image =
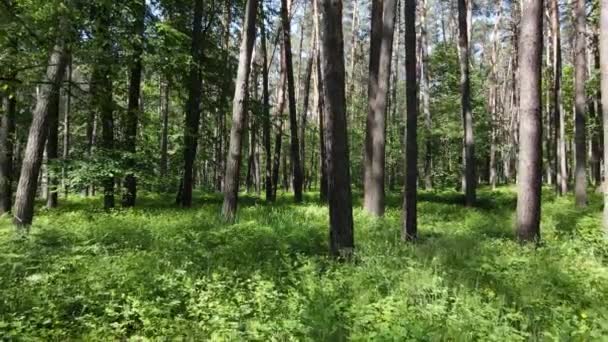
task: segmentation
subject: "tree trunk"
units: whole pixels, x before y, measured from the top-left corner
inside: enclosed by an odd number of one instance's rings
[[[469,48],[467,11],[467,0],[458,0],[459,43],[459,49],[460,57],[459,61],[460,67],[460,74],[461,106],[464,130],[464,179],[465,205],[471,206],[475,203],[476,197],[476,186],[475,163],[473,125],[473,118],[471,106],[470,93],[469,58]]]
[[[433,144],[432,135],[432,119],[430,109],[430,80],[429,76],[428,43],[426,16],[426,1],[422,0],[420,3],[421,9],[420,27],[421,43],[421,82],[420,93],[421,91],[422,108],[425,121],[425,149],[424,172],[424,183],[426,191],[432,189],[432,148]]]
[[[601,87],[599,87],[593,97],[593,102],[592,107],[594,108],[595,116],[595,121],[598,126],[598,129],[595,134],[595,138],[593,140],[593,144],[592,148],[595,164],[593,168],[593,172],[596,183],[595,186],[600,187],[602,183],[601,167],[602,161],[602,135],[601,131],[603,127],[602,116]],[[594,36],[593,53],[594,65],[594,69],[601,73],[599,33],[595,32]]]
[[[239,62],[233,102],[233,107],[232,124],[228,152],[226,159],[226,171],[224,179],[224,201],[222,210],[222,214],[225,220],[229,222],[234,221],[236,214],[238,196],[240,167],[242,144],[242,139],[246,124],[248,105],[248,87],[252,56],[256,33],[255,26],[258,9],[257,4],[257,0],[247,0],[239,58]]]
[[[135,4],[133,9],[136,19],[134,30],[135,32],[135,38],[132,64],[130,71],[128,105],[125,123],[126,127],[125,132],[125,146],[128,154],[127,159],[127,168],[129,169],[124,181],[124,189],[122,203],[122,207],[131,207],[135,206],[137,191],[137,183],[135,175],[132,170],[135,168],[135,160],[138,117],[141,111],[140,99],[142,72],[142,59],[144,39],[145,23],[146,5],[145,0],[140,0]]]
[[[293,184],[294,196],[296,203],[302,202],[302,186],[303,182],[298,133],[298,129],[295,94],[295,85],[293,71],[291,48],[290,23],[289,11],[287,5],[287,0],[281,0],[281,13],[282,21],[283,43],[284,64],[286,64],[287,84],[289,104],[290,134],[290,144],[291,160],[293,171]]]
[[[15,139],[16,97],[6,93],[2,99],[3,110],[0,114],[0,215],[11,211],[12,199],[13,167],[14,169],[13,158],[13,151]]]
[[[314,14],[315,38],[317,41],[317,49],[314,54],[315,62],[315,101],[316,109],[319,120],[319,154],[320,159],[319,163],[320,173],[319,177],[320,184],[319,188],[320,192],[320,198],[321,202],[327,202],[328,195],[327,192],[328,181],[327,176],[327,160],[324,117],[324,98],[323,81],[321,68],[320,49],[321,49],[318,8],[317,0],[312,0],[315,2],[314,7]]]
[[[59,128],[59,116],[60,94],[60,90],[55,93],[53,93],[50,99],[48,118],[48,128],[46,147],[47,166],[46,171],[47,180],[46,185],[46,204],[47,208],[56,208],[58,205],[58,184],[59,184],[55,166],[58,156]]]
[[[181,203],[182,207],[190,207],[192,204],[192,197],[194,164],[197,152],[200,118],[200,107],[202,87],[202,80],[200,63],[202,59],[202,43],[203,37],[202,32],[203,0],[195,0],[192,30],[191,55],[192,59],[190,65],[188,84],[188,98],[186,108],[186,114],[184,132],[184,163],[183,178],[181,194]]]
[[[310,89],[312,74],[313,58],[316,54],[316,39],[313,38],[312,55],[308,59],[306,68],[305,72],[304,85],[302,120],[300,128],[300,159],[302,162],[302,173],[305,185],[306,181],[306,171],[305,167],[306,153],[305,147],[306,137],[306,132],[307,120],[309,105],[309,101]]]
[[[587,97],[585,91],[585,85],[587,72],[586,61],[586,19],[585,0],[576,0],[575,5],[576,35],[574,55],[575,53],[575,86],[575,145],[576,155],[575,178],[575,198],[577,207],[585,207],[587,204],[587,196],[586,189],[587,185],[586,170],[586,161],[587,157],[586,148],[586,105]]]
[[[65,108],[63,122],[63,127],[64,131],[63,138],[63,150],[62,157],[64,164],[62,168],[62,175],[64,195],[67,200],[69,192],[68,178],[68,169],[66,164],[69,159],[70,151],[70,146],[71,138],[70,140],[71,123],[70,119],[71,115],[71,102],[72,96],[71,92],[72,74],[73,69],[72,66],[72,59],[70,55],[69,60],[67,68],[67,88],[65,92]]]
[[[266,201],[270,201],[273,199],[272,174],[272,163],[271,140],[271,128],[269,84],[268,56],[267,45],[267,40],[265,22],[266,17],[263,4],[265,2],[260,2],[261,15],[262,17],[260,21],[261,29],[261,44],[263,63],[262,69],[263,83],[263,141],[265,153],[265,187]]]
[[[403,206],[404,210],[404,216],[402,232],[402,239],[406,241],[414,241],[417,237],[417,181],[418,175],[417,162],[418,156],[417,133],[417,101],[416,66],[416,34],[415,30],[416,0],[404,0],[405,43],[406,92],[407,115],[406,132],[405,140],[406,142],[406,166],[405,187],[404,202]]]
[[[38,95],[29,132],[27,145],[22,163],[21,172],[17,189],[14,210],[14,224],[18,227],[24,228],[31,225],[34,213],[34,201],[37,185],[38,176],[40,169],[44,147],[48,131],[48,126],[49,113],[53,96],[59,92],[61,83],[67,64],[67,49],[64,42],[60,42],[53,49],[50,55],[48,64],[44,79],[40,86],[41,90]]]
[[[604,169],[604,182],[608,181],[608,167],[606,167],[606,163],[608,160],[608,104],[608,77],[608,0],[601,0],[600,7],[600,28],[599,49],[601,73],[601,94],[603,130],[603,137]],[[608,239],[608,193],[604,185],[603,194],[604,198],[603,221],[603,227],[605,235]]]
[[[324,88],[325,119],[326,139],[328,181],[328,193],[330,224],[330,253],[336,257],[347,258],[352,254],[354,247],[351,182],[350,178],[348,140],[345,107],[345,85],[344,46],[342,32],[342,0],[322,0],[317,4],[320,20],[320,31],[321,71]]]
[[[523,0],[520,45],[520,108],[520,118],[519,141],[520,142],[518,172],[517,228],[517,235],[520,241],[538,241],[540,237],[541,186],[542,180],[542,128],[541,85],[542,47],[543,41],[542,36],[543,0]]]
[[[161,98],[162,102],[161,109],[161,146],[160,169],[160,175],[161,179],[165,179],[168,173],[168,137],[169,115],[170,88],[169,81],[165,79],[165,82],[161,82]]]

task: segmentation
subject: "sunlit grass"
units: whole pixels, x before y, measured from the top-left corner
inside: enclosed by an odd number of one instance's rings
[[[156,338],[196,340],[387,340],[599,340],[608,335],[608,244],[603,239],[599,225],[601,201],[595,194],[588,209],[575,210],[572,198],[556,198],[548,188],[544,193],[542,231],[543,243],[538,247],[518,245],[513,238],[515,195],[512,188],[502,188],[495,192],[482,190],[477,208],[463,208],[461,195],[453,191],[421,192],[419,208],[419,241],[414,245],[400,242],[401,196],[389,194],[387,215],[380,220],[369,217],[357,206],[354,211],[355,220],[356,256],[352,263],[334,263],[327,255],[328,209],[316,200],[317,194],[307,194],[304,205],[293,205],[291,196],[284,195],[272,206],[253,196],[241,197],[237,222],[228,226],[220,218],[221,195],[200,194],[193,209],[176,209],[171,196],[145,195],[134,209],[103,212],[99,199],[72,198],[55,211],[40,210],[28,238],[16,235],[7,218],[0,219],[0,339],[91,339]]]

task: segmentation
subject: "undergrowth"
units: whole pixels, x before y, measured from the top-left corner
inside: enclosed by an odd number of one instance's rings
[[[242,196],[237,223],[226,225],[218,218],[221,196],[200,194],[193,209],[173,208],[171,198],[149,195],[140,200],[136,209],[108,211],[99,210],[99,200],[72,197],[57,210],[40,210],[28,237],[17,235],[7,217],[0,219],[0,339],[17,340],[157,340],[352,341],[457,340],[511,341],[526,340],[601,340],[608,335],[608,243],[603,239],[600,227],[601,197],[594,195],[587,210],[574,209],[572,197],[556,198],[550,190],[543,193],[542,245],[523,247],[513,240],[514,191],[508,187],[494,192],[481,191],[478,207],[464,208],[460,194],[450,191],[421,192],[418,212],[420,240],[414,245],[400,242],[401,200],[398,194],[388,195],[388,210],[383,220],[368,217],[356,202],[355,215],[356,256],[351,263],[336,263],[327,256],[328,209],[316,200],[318,194],[308,193],[304,204],[295,206],[287,195],[272,206],[253,196]]]

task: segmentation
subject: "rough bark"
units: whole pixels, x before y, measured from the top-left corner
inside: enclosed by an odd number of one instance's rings
[[[182,207],[190,207],[192,204],[192,195],[194,175],[194,166],[197,150],[200,120],[200,107],[202,87],[201,70],[200,63],[202,59],[202,42],[203,38],[202,33],[203,0],[195,0],[194,5],[194,12],[192,28],[191,57],[190,67],[188,79],[188,98],[186,106],[186,114],[184,132],[184,165],[182,186],[180,199]]]
[[[320,31],[321,71],[324,88],[325,119],[328,180],[328,195],[330,223],[330,253],[336,257],[348,258],[352,254],[354,247],[354,239],[352,207],[352,200],[346,118],[344,50],[342,23],[342,0],[317,0],[320,19]]]
[[[11,211],[12,201],[13,167],[13,153],[15,138],[16,97],[12,94],[5,94],[0,99],[1,110],[0,115],[0,215]]]
[[[19,181],[17,188],[14,210],[14,223],[17,227],[24,228],[29,226],[32,222],[34,214],[34,202],[41,163],[48,130],[47,126],[52,97],[59,92],[61,81],[65,72],[67,61],[67,49],[64,42],[60,42],[54,46],[50,55],[47,68],[37,99],[29,132],[27,144],[22,163]]]
[[[320,50],[320,39],[319,20],[317,0],[314,0],[314,12],[315,38],[317,41],[317,49],[314,56],[315,60],[315,104],[317,113],[319,120],[319,155],[320,159],[319,162],[320,200],[323,202],[327,202],[327,159],[325,133],[324,116],[324,99],[323,82],[321,69]]]
[[[263,142],[265,154],[265,187],[266,201],[271,201],[273,197],[272,176],[272,163],[271,140],[271,127],[270,106],[269,83],[268,57],[267,42],[267,36],[265,22],[264,2],[261,0],[260,5],[261,19],[260,23],[261,27],[261,44],[263,64],[262,66],[263,108]]]
[[[222,210],[222,214],[225,220],[232,221],[235,219],[237,206],[239,183],[239,176],[242,148],[242,140],[247,118],[249,76],[251,67],[251,61],[256,33],[255,27],[257,12],[257,0],[247,0],[243,31],[239,57],[239,61],[233,103],[232,125],[230,135],[228,154],[226,158],[226,170],[224,180],[224,201]]]
[[[143,50],[145,25],[146,5],[145,0],[140,0],[134,5],[134,9],[136,20],[134,30],[135,34],[134,49],[132,59],[132,64],[130,69],[129,84],[128,105],[125,123],[126,127],[125,132],[125,146],[127,153],[127,168],[131,169],[127,174],[124,181],[124,188],[122,202],[122,207],[131,207],[135,206],[137,194],[137,182],[136,177],[132,170],[135,166],[135,159],[137,134],[138,118],[141,111],[140,104],[140,98],[142,74],[142,58]]]
[[[283,114],[286,97],[285,91],[286,85],[286,74],[283,67],[284,63],[281,63],[281,69],[280,71],[281,75],[277,90],[277,103],[275,109],[274,116],[273,114],[276,129],[275,134],[275,147],[272,174],[272,201],[276,200],[276,195],[279,184],[279,175],[281,160],[281,151],[283,128]]]
[[[417,162],[418,156],[417,133],[417,95],[416,72],[416,34],[415,30],[416,0],[404,0],[405,43],[406,93],[406,134],[405,138],[406,144],[406,153],[405,157],[406,163],[405,188],[404,201],[404,214],[402,233],[402,239],[406,241],[414,241],[417,237],[417,181],[418,175]]]
[[[568,178],[565,129],[565,121],[562,109],[562,91],[561,87],[562,71],[561,36],[560,32],[561,30],[559,20],[560,15],[559,10],[559,4],[558,0],[550,0],[552,39],[552,70],[553,68],[552,77],[553,81],[552,88],[552,103],[553,119],[555,123],[554,138],[556,142],[555,159],[557,174],[557,182],[556,186],[559,194],[563,195],[567,193],[568,189]]]
[[[576,153],[575,168],[575,199],[577,207],[585,207],[587,204],[587,196],[586,189],[587,185],[586,168],[587,157],[586,148],[587,144],[586,135],[586,105],[587,97],[585,91],[585,85],[587,74],[586,57],[586,19],[585,0],[576,0],[575,5],[576,35],[574,55],[575,55],[575,78],[574,82],[575,102],[575,149]]]
[[[302,121],[300,127],[300,134],[299,132],[300,140],[300,159],[302,162],[302,173],[304,180],[304,185],[306,182],[306,170],[305,165],[306,155],[306,151],[305,147],[306,143],[306,129],[308,116],[310,93],[311,78],[312,78],[313,57],[309,57],[307,63],[304,79],[303,98],[303,102]],[[312,56],[316,56],[316,41],[314,38],[313,41]]]
[[[67,88],[65,94],[65,107],[63,121],[63,145],[62,158],[64,162],[64,165],[62,169],[62,177],[64,193],[65,198],[67,199],[69,192],[69,187],[67,178],[68,176],[68,169],[65,164],[69,160],[71,139],[71,102],[72,96],[71,92],[72,74],[73,69],[72,66],[72,59],[70,55],[69,60],[67,68]]]
[[[465,196],[465,205],[471,206],[475,203],[476,197],[475,153],[474,148],[473,121],[473,117],[471,105],[469,65],[469,48],[467,10],[468,5],[467,0],[458,0],[459,45],[459,50],[461,105],[462,117],[464,129],[464,156],[463,160],[464,180],[463,184]]]
[[[287,84],[289,107],[290,137],[290,154],[293,173],[292,181],[294,193],[294,198],[297,204],[302,201],[302,192],[303,180],[298,134],[297,105],[295,97],[295,86],[292,59],[291,46],[290,23],[289,11],[287,3],[288,0],[282,0],[281,12],[283,40],[283,46],[284,62],[286,66]]]
[[[364,164],[364,208],[370,213],[375,213],[374,208],[378,199],[375,197],[379,191],[378,186],[374,180],[374,135],[380,129],[376,127],[376,111],[374,107],[377,96],[379,84],[380,53],[383,35],[383,0],[372,1],[371,17],[370,52],[369,61],[368,84],[368,109],[365,133]]]
[[[518,172],[517,226],[517,235],[520,241],[538,241],[540,237],[540,227],[542,168],[542,129],[541,84],[542,50],[543,39],[542,34],[543,0],[523,0],[520,45],[520,118],[519,141],[520,142]]]
[[[421,9],[420,25],[421,45],[420,47],[421,51],[421,81],[420,90],[422,109],[425,122],[425,149],[424,172],[424,181],[425,189],[430,190],[432,187],[432,148],[433,144],[432,139],[432,119],[430,109],[430,85],[428,51],[428,42],[426,16],[427,11],[426,6],[426,1],[422,0],[420,3]]]

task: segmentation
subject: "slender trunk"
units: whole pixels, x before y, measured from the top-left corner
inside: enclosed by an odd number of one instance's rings
[[[543,6],[543,0],[524,0],[522,11],[520,50],[520,120],[519,139],[520,143],[518,173],[517,226],[517,235],[520,241],[538,241],[540,237],[540,227],[542,168],[542,129],[541,84],[542,50],[543,41],[542,36]]]
[[[182,207],[190,207],[192,204],[192,195],[194,176],[194,164],[197,152],[197,148],[200,122],[200,107],[202,87],[201,69],[200,64],[202,57],[202,41],[203,37],[202,32],[203,0],[195,0],[194,7],[194,12],[192,28],[191,57],[190,67],[188,81],[188,98],[186,106],[186,114],[184,132],[184,162],[183,179],[180,199]]]
[[[470,96],[469,56],[468,22],[467,17],[467,0],[458,0],[459,43],[460,61],[460,74],[461,106],[464,129],[464,157],[463,161],[464,165],[464,179],[465,205],[471,206],[475,203],[476,197],[475,155],[474,150],[473,119]]]
[[[17,189],[14,210],[14,224],[18,227],[26,227],[31,225],[34,214],[34,201],[45,142],[48,131],[48,126],[49,113],[53,96],[59,92],[62,79],[66,69],[68,52],[64,42],[59,42],[53,49],[50,55],[46,72],[44,76],[44,82],[40,85],[41,90],[37,97],[36,105],[30,127],[26,149],[22,163],[21,172]]]
[[[316,41],[314,38],[313,41],[312,55],[308,59],[305,74],[304,82],[304,86],[302,120],[300,128],[300,159],[302,162],[302,173],[304,181],[304,185],[306,182],[306,170],[305,166],[306,154],[305,146],[306,138],[306,129],[308,116],[309,102],[310,88],[312,75],[313,57],[316,53]]]
[[[498,110],[498,89],[499,85],[498,80],[498,73],[497,69],[499,48],[499,42],[498,31],[502,16],[502,4],[499,0],[497,6],[498,8],[498,12],[496,22],[494,26],[492,40],[491,65],[490,81],[491,85],[490,94],[490,108],[491,112],[490,131],[490,151],[489,174],[489,182],[493,190],[496,189],[497,181],[497,146],[497,132]]]
[[[602,161],[602,145],[603,141],[601,132],[603,127],[602,115],[601,88],[599,86],[593,97],[593,107],[596,114],[595,116],[595,120],[598,126],[595,138],[593,141],[593,153],[596,164],[593,171],[595,176],[596,183],[596,187],[600,187],[602,183],[601,167]],[[594,69],[601,73],[599,33],[594,33],[594,48],[593,53]]]
[[[421,83],[420,87],[422,107],[425,123],[425,150],[424,173],[424,181],[425,189],[430,190],[432,187],[432,148],[433,144],[432,133],[432,119],[430,109],[430,85],[428,51],[428,43],[426,17],[426,1],[422,0],[420,3],[421,9],[421,16],[420,20],[421,32],[421,71]]]
[[[290,148],[291,160],[293,171],[293,186],[295,203],[302,202],[302,185],[303,181],[299,145],[297,122],[296,104],[295,95],[295,85],[293,71],[291,48],[290,25],[289,11],[287,4],[287,0],[282,0],[281,3],[282,30],[283,34],[283,50],[287,79],[287,85],[289,105],[290,138]]]
[[[324,107],[325,109],[324,99],[323,80],[321,68],[320,52],[321,46],[319,24],[317,9],[317,0],[314,0],[315,4],[314,8],[315,10],[315,38],[317,41],[317,49],[314,56],[315,60],[315,99],[316,109],[319,120],[319,143],[320,159],[319,163],[320,173],[320,184],[319,188],[320,192],[320,198],[321,202],[327,202],[328,197],[327,190],[328,185],[327,164],[327,159],[324,118]]]
[[[267,40],[265,22],[265,13],[263,5],[265,3],[261,0],[260,5],[260,9],[262,18],[260,22],[261,26],[261,44],[263,63],[262,69],[263,83],[263,140],[265,155],[265,187],[266,201],[271,201],[273,197],[272,176],[272,164],[271,141],[271,128],[269,83]]]
[[[608,168],[606,164],[608,160],[608,104],[608,90],[608,0],[601,0],[600,5],[600,27],[599,48],[601,80],[601,94],[602,112],[603,131],[604,175],[604,182],[608,181]],[[603,189],[604,198],[603,221],[603,227],[605,235],[608,239],[608,193],[604,184]]]
[[[126,152],[128,153],[127,160],[128,173],[126,175],[124,182],[124,188],[122,202],[122,207],[131,207],[135,206],[137,191],[137,181],[133,170],[135,166],[136,141],[137,133],[138,117],[141,111],[140,104],[140,99],[142,72],[142,59],[144,39],[145,23],[146,5],[145,0],[140,0],[134,6],[134,10],[136,17],[135,28],[135,40],[132,64],[130,71],[128,105],[126,118],[125,141]]]
[[[226,171],[224,181],[224,202],[222,210],[222,214],[225,220],[229,221],[234,221],[236,214],[239,184],[239,174],[241,158],[242,142],[243,133],[245,129],[247,116],[248,96],[248,87],[252,56],[256,33],[255,27],[257,12],[257,0],[247,0],[239,58],[239,62],[233,102],[233,107],[232,124],[228,152],[226,159]]]
[[[71,102],[72,96],[71,92],[72,74],[72,59],[70,55],[69,60],[67,68],[67,87],[65,97],[65,108],[63,122],[63,127],[64,131],[63,138],[63,150],[62,157],[64,164],[62,168],[62,176],[64,195],[67,200],[69,191],[68,178],[68,171],[66,163],[69,159],[70,151],[70,143],[71,141],[70,136],[71,124],[70,120],[71,112]]]
[[[12,204],[12,194],[13,172],[14,167],[13,158],[13,152],[15,140],[15,133],[16,103],[16,99],[14,95],[4,94],[3,100],[0,104],[4,106],[0,110],[4,111],[0,113],[0,215],[10,212]]]
[[[330,251],[333,256],[343,258],[349,258],[354,248],[354,238],[351,185],[349,163],[348,136],[346,117],[344,51],[344,46],[342,32],[342,1],[336,0],[317,0],[320,19],[320,29],[321,71],[324,86],[325,122],[327,137],[326,147],[328,156],[328,193],[330,224]]]
[[[161,134],[161,146],[160,169],[160,173],[161,179],[165,179],[168,173],[168,138],[169,114],[170,88],[169,81],[167,80],[161,83],[161,97],[162,101],[161,112],[162,117],[161,119],[162,123]]]
[[[46,185],[46,204],[47,208],[56,208],[58,205],[58,179],[57,174],[55,171],[55,165],[57,161],[58,155],[59,129],[59,115],[60,95],[60,91],[59,91],[51,95],[50,100],[48,118],[48,128],[46,147],[47,166],[46,171],[47,180]]]
[[[587,97],[585,91],[585,86],[587,70],[586,63],[586,19],[585,0],[576,0],[575,5],[576,34],[575,47],[575,86],[575,148],[576,152],[575,179],[575,198],[577,207],[585,207],[587,204],[587,196],[586,189],[587,185],[586,168],[586,161],[587,157],[586,148],[586,105]]]

